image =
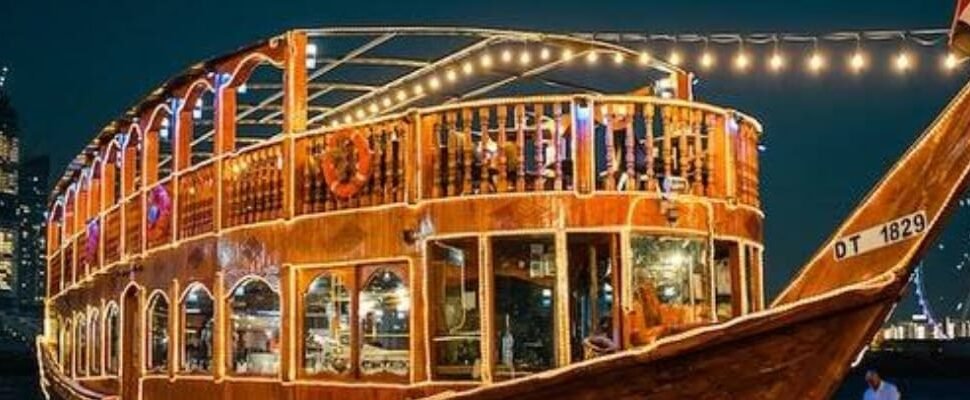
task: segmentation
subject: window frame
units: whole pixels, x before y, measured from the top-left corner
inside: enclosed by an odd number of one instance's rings
[[[234,377],[275,378],[282,378],[284,354],[287,350],[280,347],[278,351],[278,365],[275,372],[271,374],[266,374],[251,372],[247,372],[241,373],[236,371],[235,365],[235,356],[234,352],[235,342],[233,338],[233,324],[232,317],[236,314],[232,304],[235,293],[239,288],[252,282],[257,281],[265,285],[276,295],[278,307],[279,317],[277,328],[282,343],[283,301],[282,292],[281,288],[275,288],[263,277],[256,275],[247,275],[238,280],[225,295],[223,302],[225,309],[226,317],[221,327],[224,333],[224,338],[223,342],[225,358],[224,359],[226,375]]]
[[[187,285],[180,298],[178,305],[178,331],[179,344],[176,370],[178,375],[204,376],[213,375],[215,366],[215,352],[217,344],[215,340],[215,330],[218,323],[216,317],[217,298],[202,282],[195,281]],[[210,348],[213,354],[209,362],[209,366],[208,370],[192,370],[186,369],[185,363],[187,359],[187,318],[186,313],[189,294],[197,290],[203,292],[209,299],[212,305],[212,312],[213,334],[210,338]]]
[[[171,303],[166,294],[160,290],[156,290],[150,296],[145,309],[145,352],[143,368],[146,376],[155,375],[166,375],[171,368],[172,363],[171,356],[171,345],[172,341],[171,324]],[[164,367],[158,367],[153,365],[153,330],[153,323],[154,309],[157,304],[158,299],[164,299],[167,308],[165,314],[166,326],[164,330],[166,332],[167,342],[165,346],[165,363]]]
[[[306,362],[306,340],[299,340],[298,345],[293,347],[297,350],[298,364],[298,377],[308,379],[324,379],[345,382],[358,380],[358,352],[359,331],[357,327],[359,298],[358,293],[358,276],[356,272],[357,268],[353,266],[346,266],[337,268],[328,268],[310,271],[297,299],[297,309],[300,313],[296,327],[299,337],[303,338],[307,324],[306,312],[307,298],[313,285],[317,280],[327,276],[334,277],[341,277],[350,298],[350,323],[349,368],[345,373],[337,374],[330,372],[322,372],[308,373],[305,368]]]

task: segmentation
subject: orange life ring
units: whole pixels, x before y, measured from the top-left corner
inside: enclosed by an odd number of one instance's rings
[[[369,179],[372,161],[371,152],[367,141],[361,134],[342,131],[334,134],[327,139],[327,145],[328,149],[323,156],[323,173],[329,189],[339,198],[346,200],[355,195]]]

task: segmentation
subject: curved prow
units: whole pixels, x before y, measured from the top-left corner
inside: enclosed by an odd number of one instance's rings
[[[933,123],[881,180],[842,224],[835,233],[802,269],[799,274],[774,302],[775,306],[792,302],[866,280],[891,271],[897,275],[896,279],[906,279],[912,271],[914,264],[941,228],[949,212],[967,185],[970,168],[970,85],[966,85]]]

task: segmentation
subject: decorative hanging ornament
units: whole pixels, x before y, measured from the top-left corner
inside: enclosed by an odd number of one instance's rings
[[[169,233],[169,226],[171,221],[172,206],[171,197],[164,186],[160,185],[152,189],[149,193],[147,213],[147,233],[150,241],[154,241],[162,239],[165,235]]]

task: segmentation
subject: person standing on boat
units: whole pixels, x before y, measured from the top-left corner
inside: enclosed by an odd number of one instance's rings
[[[900,400],[900,394],[896,386],[889,382],[882,380],[878,373],[874,370],[868,370],[865,376],[865,379],[869,387],[864,394],[863,400]]]

